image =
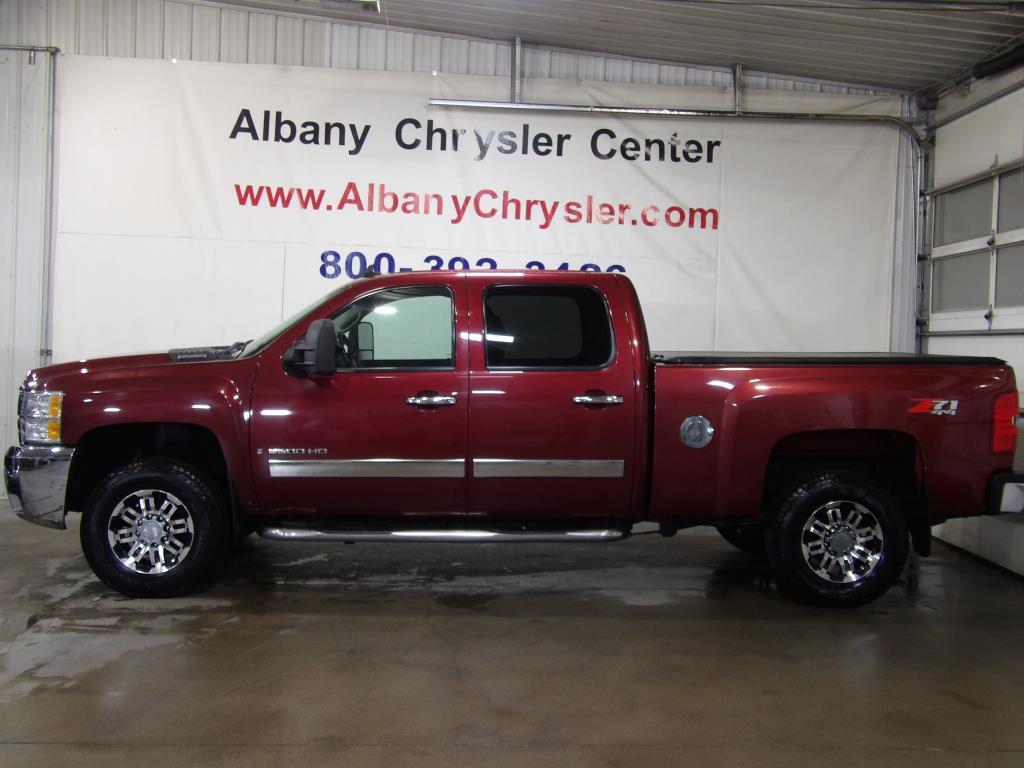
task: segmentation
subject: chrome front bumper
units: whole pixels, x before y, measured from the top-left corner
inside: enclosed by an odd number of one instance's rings
[[[47,527],[61,529],[65,528],[65,498],[68,475],[75,448],[56,446],[23,446],[9,448],[4,459],[4,477],[8,498],[15,513],[23,519]]]

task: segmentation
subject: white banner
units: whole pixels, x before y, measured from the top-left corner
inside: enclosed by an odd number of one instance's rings
[[[249,338],[371,266],[383,272],[434,269],[577,269],[625,272],[638,287],[655,349],[886,350],[889,336],[897,142],[895,132],[885,127],[460,110],[428,107],[429,97],[503,98],[504,79],[338,71],[285,67],[73,57],[66,57],[61,98],[59,238],[55,288],[56,359]]]

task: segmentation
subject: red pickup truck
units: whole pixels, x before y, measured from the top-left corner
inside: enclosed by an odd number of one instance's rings
[[[358,541],[603,541],[625,538],[639,521],[654,521],[665,536],[694,525],[714,525],[737,547],[765,553],[781,583],[799,596],[834,605],[856,605],[881,595],[899,576],[911,544],[923,556],[930,550],[930,526],[951,517],[1022,509],[1024,476],[1012,473],[1018,399],[1012,370],[999,359],[905,355],[797,356],[729,353],[651,354],[639,302],[631,282],[621,274],[494,271],[396,274],[355,280],[256,340],[235,345],[53,365],[30,372],[19,399],[20,444],[5,457],[6,487],[15,511],[25,519],[61,529],[68,509],[82,512],[81,539],[86,559],[102,581],[131,596],[167,596],[194,586],[236,537],[254,530],[272,539]]]

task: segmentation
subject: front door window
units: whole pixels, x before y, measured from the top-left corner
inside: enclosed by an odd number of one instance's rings
[[[338,341],[337,363],[338,369],[413,369],[452,370],[454,366],[454,323],[453,296],[446,286],[414,286],[385,289],[363,297],[344,308],[333,320]]]

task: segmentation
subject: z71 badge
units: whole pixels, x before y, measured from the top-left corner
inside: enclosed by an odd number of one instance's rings
[[[908,413],[922,413],[940,416],[953,416],[957,413],[959,402],[958,400],[935,399],[914,399],[915,404],[909,409]]]

